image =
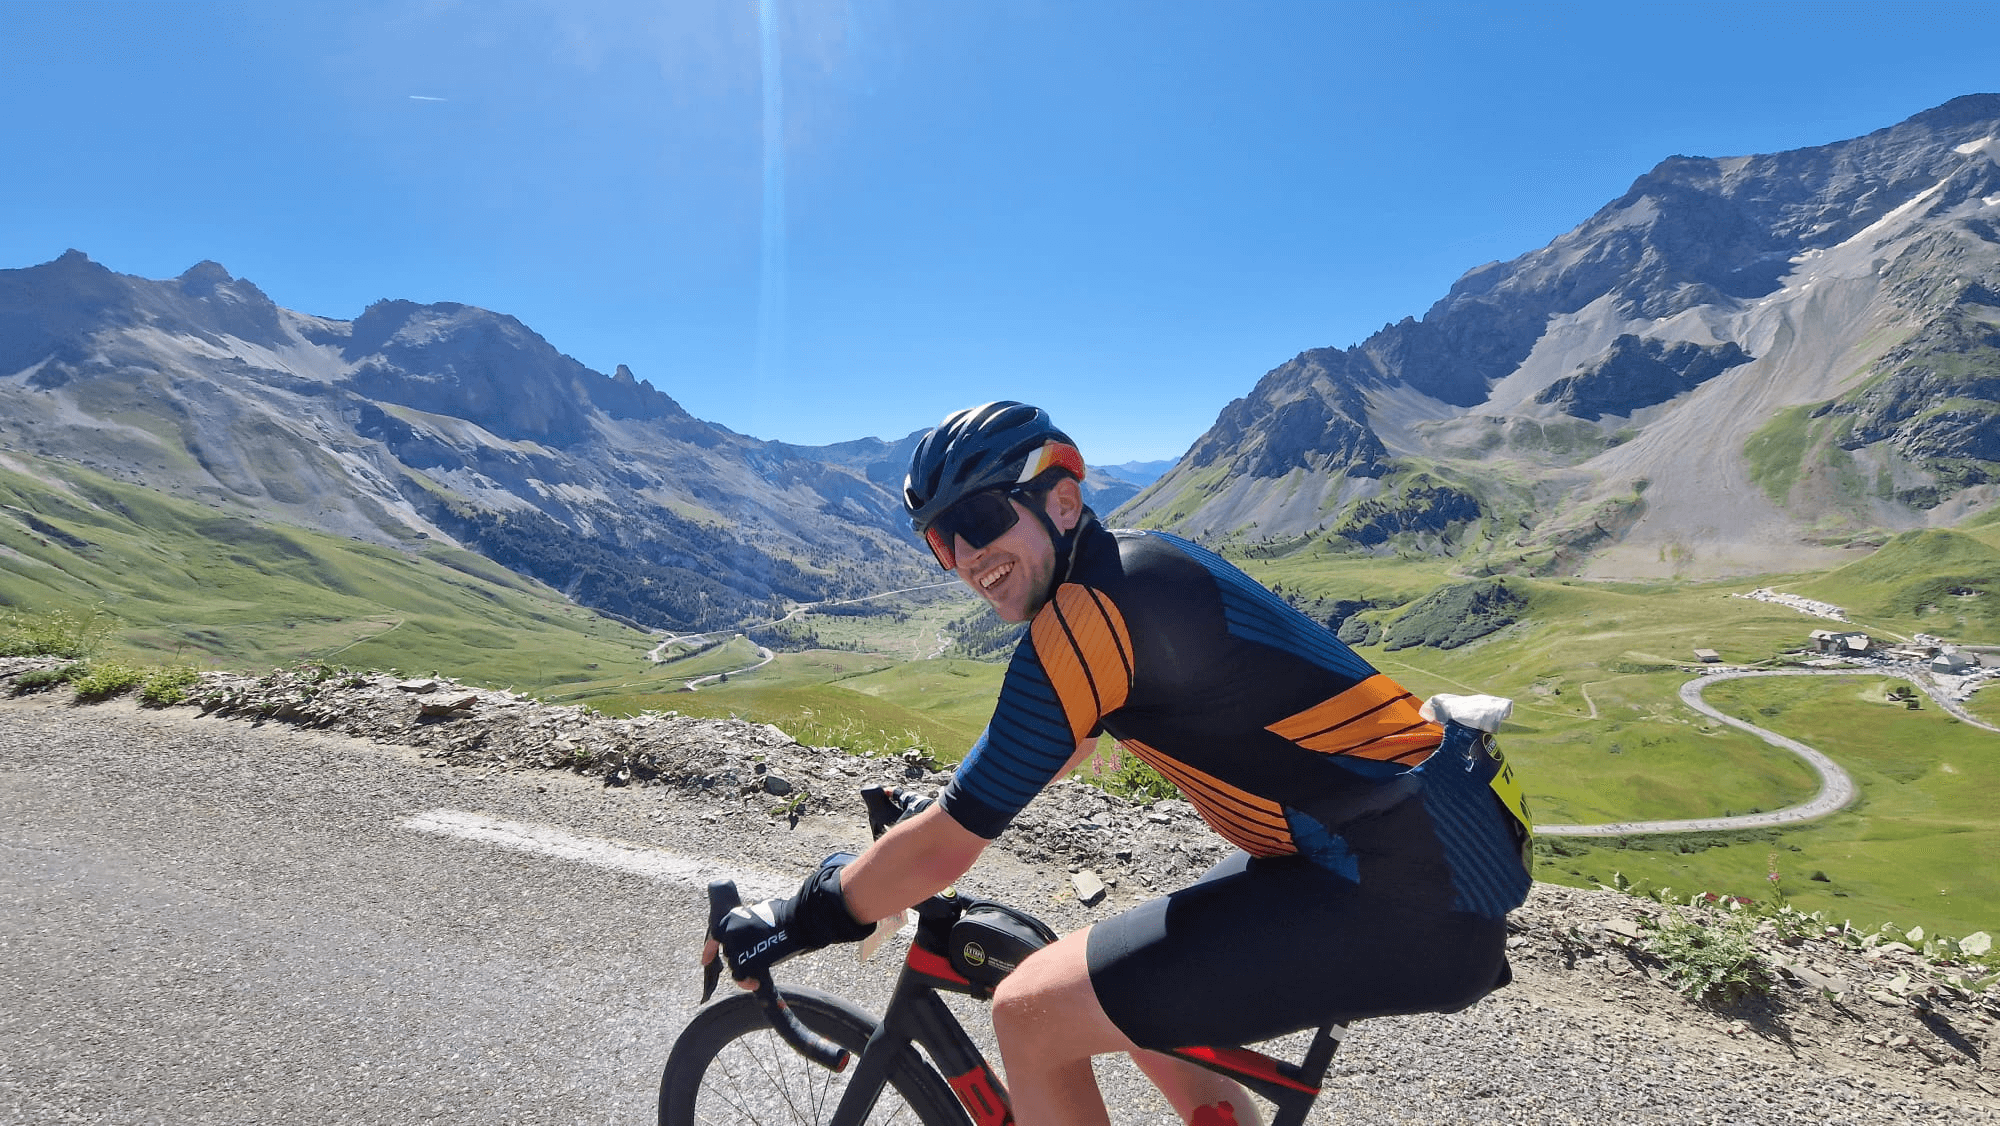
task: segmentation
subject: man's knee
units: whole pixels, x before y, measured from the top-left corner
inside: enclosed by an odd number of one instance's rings
[[[1027,1038],[1035,1036],[1035,1028],[1051,1019],[1058,1019],[1058,975],[1050,972],[1053,968],[1040,964],[1049,952],[1046,948],[1030,956],[1011,974],[996,986],[991,1007],[991,1018],[996,1034],[1004,1044],[1017,1035]]]
[[[992,1006],[992,1023],[1004,1048],[1012,1040],[1016,1048],[1055,1044],[1081,1038],[1102,1039],[1098,1026],[1107,1026],[1090,981],[1082,932],[1029,955],[1015,971],[996,986]]]

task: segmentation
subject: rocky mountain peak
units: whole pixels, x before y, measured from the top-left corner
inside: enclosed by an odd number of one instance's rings
[[[420,304],[404,300],[373,302],[354,323],[342,356],[357,366],[348,382],[365,397],[465,419],[503,438],[531,440],[567,448],[592,434],[587,383],[606,379],[555,348],[512,316],[452,302]]]
[[[183,292],[196,296],[205,296],[215,291],[218,287],[229,284],[235,280],[226,268],[214,261],[205,259],[192,266],[176,279]]]
[[[876,479],[885,443],[869,443],[877,456],[763,442],[699,420],[626,365],[607,376],[562,353],[515,317],[456,302],[377,301],[350,323],[279,309],[256,286],[207,260],[166,281],[116,274],[75,251],[50,264],[0,272],[0,448],[74,462],[167,492],[207,497],[240,513],[383,542],[455,541],[596,607],[650,625],[711,628],[767,619],[773,600],[811,601],[897,587],[924,572],[893,487]]]
[[[82,301],[101,307],[125,296],[125,290],[116,274],[81,251],[71,248],[50,262],[15,270],[0,270],[0,299],[19,313],[36,303],[38,294],[58,295],[70,301]]]
[[[172,334],[213,341],[224,334],[268,344],[282,336],[275,306],[253,284],[231,278],[226,270],[212,262],[200,263],[170,285],[119,275],[73,248],[51,262],[19,270],[0,270],[0,317],[8,326],[0,336],[0,377],[40,365],[43,383],[65,380],[82,367],[109,361],[99,355],[102,332],[150,324]]]
[[[1858,549],[1886,533],[1962,517],[2000,499],[2000,468],[1970,436],[2000,428],[2000,361],[1986,333],[2000,309],[1979,298],[2000,286],[2000,95],[1969,95],[1862,137],[1769,155],[1667,157],[1572,230],[1515,259],[1472,268],[1419,319],[1405,317],[1350,348],[1315,349],[1267,373],[1245,398],[1230,403],[1177,467],[1120,515],[1142,524],[1154,512],[1189,534],[1265,540],[1338,534],[1346,510],[1372,499],[1371,477],[1389,497],[1425,495],[1395,486],[1396,474],[1445,469],[1486,494],[1481,518],[1495,517],[1536,489],[1552,490],[1509,522],[1537,530],[1513,539],[1522,547],[1562,539],[1561,550],[1526,565],[1578,569],[1629,540],[1633,574],[1686,566],[1690,527],[1719,542],[1706,572],[1800,562],[1798,537],[1816,536],[1824,554],[1828,527],[1848,528]],[[1816,473],[1773,469],[1767,440],[1751,466],[1750,439],[1782,410],[1815,406],[1811,445],[1854,459],[1845,481],[1874,481],[1881,496],[1847,496]],[[1460,550],[1442,530],[1478,523],[1399,510],[1395,521],[1434,536],[1427,550]],[[1492,470],[1499,463],[1532,466],[1508,500]],[[1709,495],[1735,495],[1743,515],[1722,529]],[[1838,406],[1872,380],[1893,380],[1866,405]]]
[[[586,387],[593,404],[613,419],[634,420],[656,420],[669,419],[693,421],[692,417],[674,399],[655,388],[651,382],[637,377],[626,364],[618,364],[612,377],[587,382]]]
[[[175,280],[181,292],[188,296],[203,299],[219,299],[262,305],[274,305],[270,298],[257,286],[247,279],[233,277],[227,269],[213,260],[204,260],[189,268]]]
[[[88,254],[76,248],[70,248],[41,269],[54,269],[60,271],[73,271],[86,270],[109,275],[110,271],[90,258]]]
[[[282,342],[286,334],[280,323],[277,306],[260,288],[246,279],[235,278],[220,263],[204,259],[175,279],[179,294],[203,303],[199,311],[184,308],[177,311],[180,322],[195,329],[265,344]]]

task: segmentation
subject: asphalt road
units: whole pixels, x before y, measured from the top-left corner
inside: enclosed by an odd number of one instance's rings
[[[113,704],[79,707],[0,698],[0,1124],[145,1123],[645,1123],[653,1120],[659,1067],[694,1006],[706,855],[768,891],[864,830],[837,817],[812,817],[794,828],[682,806],[665,789],[617,790],[557,772],[482,775],[423,762],[407,750]],[[1517,983],[1462,1013],[1369,1020],[1339,1061],[1311,1122],[1797,1122],[1973,1121],[1955,1109],[1924,1104],[1919,1118],[1854,1103],[1853,1078],[1823,1075],[1766,1045],[1745,1048],[1710,1025],[1662,1023],[1575,983],[1561,958],[1517,961]],[[834,989],[878,1012],[896,957],[859,969],[842,949],[786,963],[782,980]],[[1052,894],[1049,872],[989,854],[987,892],[1033,908],[1066,931],[1089,912]],[[1117,1126],[1152,1126],[1171,1117],[1129,1062],[1112,1058],[1098,1069]],[[959,1003],[972,1032],[987,1040],[975,1003]]]
[[[1697,819],[1607,823],[1587,825],[1536,825],[1536,833],[1553,836],[1618,836],[1641,834],[1716,832],[1794,824],[1826,816],[1852,803],[1859,794],[1848,774],[1824,754],[1804,744],[1720,712],[1702,699],[1702,690],[1711,682],[1748,677],[1780,675],[1817,675],[1787,671],[1781,672],[1757,671],[1719,672],[1684,683],[1678,694],[1686,705],[1723,723],[1748,732],[1771,745],[1801,756],[1820,778],[1821,788],[1809,801],[1772,812]]]
[[[866,839],[864,826],[817,818],[784,832],[756,817],[712,823],[659,789],[616,789],[560,772],[482,774],[421,760],[411,749],[141,709],[129,702],[82,707],[0,698],[0,1126],[83,1123],[266,1124],[279,1122],[581,1124],[654,1122],[659,1074],[675,1037],[697,1007],[706,879],[719,873],[736,877],[750,898],[788,890],[820,856]],[[829,989],[879,1013],[903,948],[898,942],[861,968],[846,948],[787,963],[781,981]],[[1164,1120],[1165,1105],[1122,1057],[1099,1068],[1120,1126]],[[994,1054],[980,1004],[953,999],[970,1032]]]
[[[0,708],[0,1123],[357,1123],[630,1123],[650,1121],[660,1065],[695,1001],[699,894],[688,881],[551,857],[411,827],[412,819],[437,809],[464,810],[609,837],[641,836],[657,810],[646,799],[559,777],[484,779],[421,763],[400,749],[249,729],[241,724],[113,715],[110,708],[70,709],[52,724],[15,702]]]

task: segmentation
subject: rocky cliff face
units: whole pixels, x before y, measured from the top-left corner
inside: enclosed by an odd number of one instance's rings
[[[1734,341],[1704,346],[1685,341],[1669,345],[1657,339],[1644,339],[1629,333],[1620,336],[1600,358],[1551,384],[1532,399],[1534,403],[1552,405],[1561,413],[1597,422],[1608,414],[1628,416],[1645,407],[1653,406],[1694,389],[1727,369],[1752,360]]]
[[[1424,317],[1389,326],[1353,348],[1311,350],[1265,374],[1248,396],[1229,405],[1175,469],[1134,501],[1122,516],[1214,538],[1278,541],[1337,537],[1348,512],[1420,467],[1479,497],[1483,523],[1437,549],[1480,555],[1496,567],[1619,575],[1732,572],[1837,560],[1895,530],[1951,523],[1996,499],[2000,300],[2000,95],[1975,95],[1853,141],[1765,156],[1669,158],[1575,229],[1531,254],[1471,270]],[[1636,518],[1625,508],[1620,532],[1571,551],[1605,505],[1644,492]]]

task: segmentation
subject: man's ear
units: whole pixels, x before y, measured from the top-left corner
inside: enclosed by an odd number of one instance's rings
[[[1079,481],[1063,475],[1049,491],[1045,500],[1045,511],[1057,529],[1065,534],[1074,529],[1080,521],[1084,507]]]

